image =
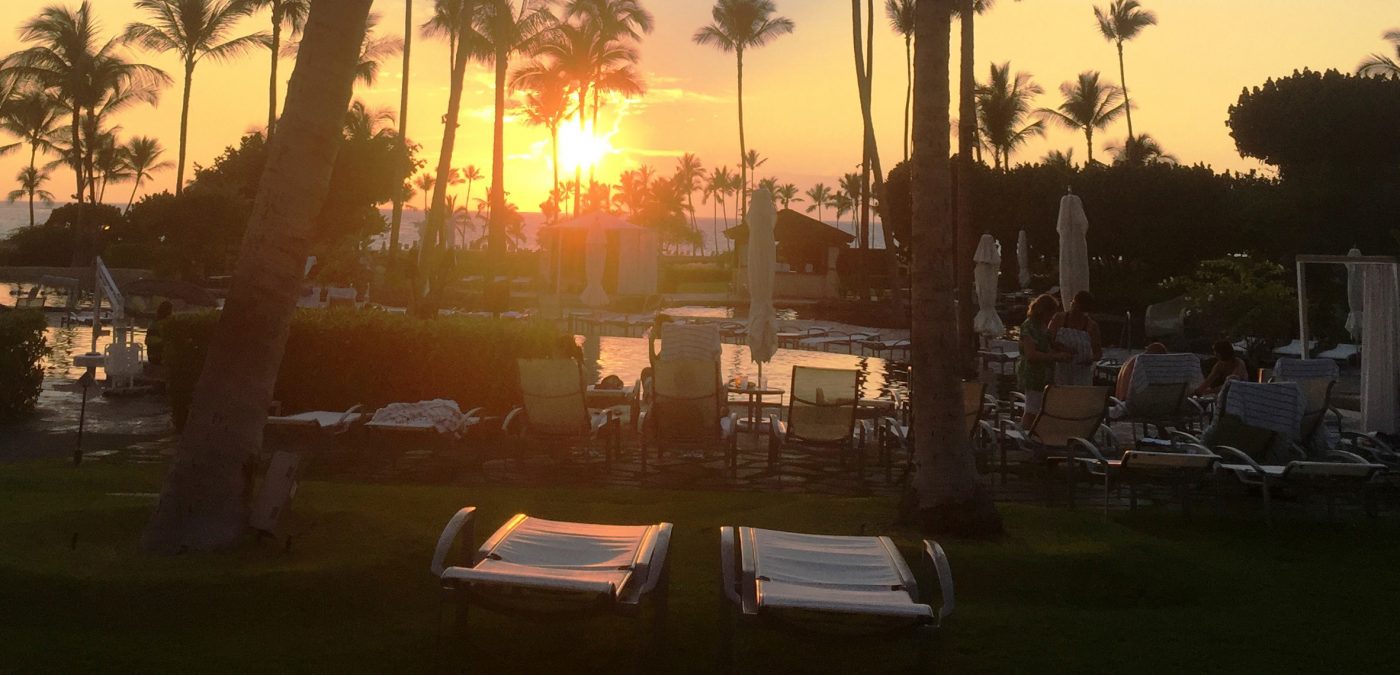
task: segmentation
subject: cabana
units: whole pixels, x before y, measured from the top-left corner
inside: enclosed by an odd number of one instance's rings
[[[856,237],[839,229],[790,209],[778,210],[774,231],[777,248],[778,266],[774,281],[774,297],[781,299],[823,299],[840,297],[840,278],[837,272],[837,261],[841,250],[846,248]],[[747,274],[746,264],[749,229],[745,223],[725,230],[725,235],[734,242],[740,267],[735,271],[736,286],[746,286]]]
[[[548,286],[565,295],[579,295],[587,285],[587,271],[588,235],[593,228],[601,228],[606,240],[606,255],[603,267],[602,286],[609,296],[647,296],[656,293],[658,272],[659,242],[655,232],[612,214],[596,212],[539,229],[538,240],[547,253],[541,259],[541,277],[549,281]]]

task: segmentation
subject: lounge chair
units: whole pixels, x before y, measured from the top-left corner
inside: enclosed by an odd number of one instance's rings
[[[1331,402],[1331,393],[1340,377],[1340,371],[1336,362],[1326,358],[1303,359],[1281,358],[1276,362],[1270,381],[1298,383],[1307,397],[1307,407],[1305,411],[1305,425],[1313,428],[1307,429],[1301,439],[1306,443],[1318,440],[1315,435],[1319,426],[1330,413],[1333,418],[1335,432],[1323,440],[1330,444],[1333,439],[1340,438],[1343,425],[1343,415]]]
[[[786,447],[795,446],[807,449],[829,448],[837,450],[843,467],[847,464],[850,454],[855,455],[858,474],[863,477],[864,453],[856,441],[855,432],[859,394],[859,371],[799,366],[793,366],[786,423],[775,413],[769,417],[770,442],[768,463],[775,476],[780,472],[782,450]]]
[[[798,340],[797,345],[800,349],[815,351],[829,352],[834,347],[845,347],[847,353],[853,353],[855,345],[868,341],[880,339],[880,334],[872,332],[848,332],[833,330],[824,335],[809,337]]]
[[[456,401],[440,399],[410,403],[391,403],[377,410],[363,426],[367,434],[377,442],[372,445],[390,450],[387,454],[391,466],[396,466],[399,460],[411,450],[425,451],[430,455],[441,458],[458,457],[463,449],[460,442],[470,429],[483,421],[482,408],[473,408],[463,414]]]
[[[1361,355],[1361,349],[1357,344],[1341,343],[1330,349],[1316,353],[1315,357],[1321,359],[1328,359],[1336,362],[1345,363],[1350,363],[1359,360]]]
[[[1050,385],[1046,387],[1040,412],[1034,417],[1029,428],[1024,428],[1015,420],[1008,420],[1003,428],[999,428],[990,421],[981,422],[988,437],[999,439],[1001,466],[1004,482],[1007,471],[1007,446],[1011,445],[1029,456],[1032,463],[1041,464],[1047,469],[1054,469],[1057,464],[1065,465],[1070,500],[1073,504],[1073,459],[1077,457],[1105,457],[1104,448],[1109,448],[1109,454],[1116,455],[1116,441],[1111,430],[1103,423],[1107,415],[1110,387]],[[1097,445],[1094,439],[1100,439],[1104,446]]]
[[[640,617],[644,603],[652,605],[652,640],[659,645],[664,638],[668,594],[670,523],[637,526],[586,524],[545,520],[518,514],[505,523],[473,553],[475,506],[458,511],[448,522],[438,539],[430,569],[444,591],[444,599],[455,605],[454,633],[461,649],[466,647],[469,608],[476,606],[506,614],[541,619],[613,614]]]
[[[1109,459],[1103,456],[1095,446],[1089,444],[1083,447],[1092,456],[1076,458],[1095,478],[1102,480],[1104,488],[1104,512],[1106,517],[1109,507],[1110,493],[1115,483],[1129,486],[1130,509],[1137,509],[1137,487],[1147,484],[1167,486],[1175,490],[1184,512],[1189,513],[1191,492],[1208,478],[1221,458],[1208,450],[1195,446],[1179,446],[1185,451],[1128,450],[1118,459]]]
[[[1199,357],[1193,354],[1143,354],[1136,355],[1129,385],[1129,394],[1126,400],[1110,399],[1116,421],[1128,423],[1132,428],[1136,442],[1139,424],[1142,428],[1144,438],[1149,434],[1149,427],[1157,427],[1159,438],[1167,438],[1167,428],[1180,427],[1194,428],[1205,417],[1203,406],[1188,395],[1200,385],[1202,378]]]
[[[734,629],[738,621],[760,622],[779,628],[835,633],[908,631],[921,638],[921,658],[927,658],[931,635],[948,619],[955,607],[953,580],[946,555],[940,545],[930,539],[923,542],[923,562],[930,567],[941,592],[941,604],[934,606],[931,589],[923,592],[906,562],[888,537],[811,535],[744,527],[725,527],[720,529],[724,666],[732,669]]]
[[[326,308],[333,308],[341,307],[345,308],[354,308],[358,307],[357,299],[358,294],[355,288],[351,287],[331,287],[327,289],[327,295]]]
[[[361,405],[356,405],[343,412],[331,411],[311,411],[288,415],[281,415],[269,416],[266,421],[267,426],[306,429],[313,429],[319,432],[335,434],[342,433],[350,427],[364,418]]]
[[[1303,354],[1302,342],[1301,339],[1294,339],[1289,343],[1272,351],[1275,356],[1281,358],[1285,357],[1302,358]],[[1316,349],[1318,342],[1315,340],[1309,340],[1308,345],[1308,351],[1311,352]]]
[[[503,421],[502,430],[507,433],[516,433],[553,446],[557,454],[571,449],[596,443],[601,445],[605,465],[609,466],[620,445],[621,415],[616,407],[602,410],[589,409],[586,404],[586,389],[583,383],[580,364],[570,359],[519,359],[518,364],[523,405],[512,410]]]
[[[660,360],[653,366],[652,391],[647,408],[640,417],[642,445],[642,473],[646,473],[648,440],[653,441],[659,460],[665,448],[681,446],[702,453],[708,449],[724,446],[726,459],[732,471],[737,469],[737,416],[726,409],[727,398],[722,387],[718,363],[714,361],[686,360]]]
[[[1270,514],[1271,492],[1278,487],[1320,492],[1326,496],[1329,516],[1333,513],[1334,499],[1339,492],[1360,492],[1370,510],[1369,490],[1375,476],[1386,468],[1347,451],[1328,449],[1308,455],[1296,441],[1307,431],[1306,394],[1294,383],[1253,383],[1233,381],[1220,393],[1215,422],[1197,443],[1223,458],[1217,469],[1233,474],[1242,484],[1260,489],[1266,516]]]

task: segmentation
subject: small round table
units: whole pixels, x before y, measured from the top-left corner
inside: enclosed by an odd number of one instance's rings
[[[726,385],[726,391],[731,394],[737,394],[747,398],[748,417],[739,419],[739,430],[760,433],[766,433],[771,431],[765,418],[761,416],[765,398],[774,396],[778,397],[778,406],[782,406],[782,398],[785,394],[785,390],[779,388],[767,387],[760,388],[752,385],[742,387],[731,385]]]

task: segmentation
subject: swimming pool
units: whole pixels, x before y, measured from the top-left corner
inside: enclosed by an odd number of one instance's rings
[[[793,366],[804,366],[855,370],[861,373],[863,398],[888,398],[908,395],[908,365],[878,357],[780,349],[769,363],[764,365],[764,378],[768,386],[790,391]],[[589,335],[575,336],[583,348],[587,373],[594,381],[610,375],[616,375],[628,384],[636,381],[649,363],[646,339]],[[750,381],[758,382],[758,366],[750,359],[748,347],[744,345],[722,344],[721,373],[726,382],[740,374],[745,374]]]

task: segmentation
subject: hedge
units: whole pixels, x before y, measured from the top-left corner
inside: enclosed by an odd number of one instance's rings
[[[519,401],[516,358],[549,355],[560,335],[549,323],[456,317],[422,320],[404,315],[348,310],[300,310],[293,319],[274,395],[285,413],[313,410],[343,410],[360,403],[370,410],[389,403],[443,398],[457,401],[463,410],[479,406],[502,412]],[[182,429],[210,340],[217,325],[218,312],[171,316],[163,326],[166,339],[167,391],[176,427]]]
[[[12,421],[33,412],[42,389],[43,373],[42,359],[49,353],[44,334],[47,328],[47,321],[42,312],[31,310],[0,312],[0,382],[6,383],[0,389],[0,421]]]

